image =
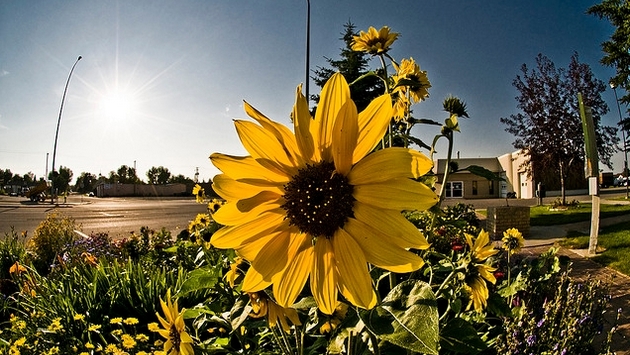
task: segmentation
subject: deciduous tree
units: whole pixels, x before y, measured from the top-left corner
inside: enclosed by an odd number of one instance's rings
[[[599,160],[611,168],[611,158],[617,140],[615,128],[601,126],[601,117],[608,112],[608,107],[601,97],[606,88],[605,84],[593,76],[590,66],[579,62],[577,52],[572,56],[568,69],[557,68],[551,60],[542,54],[537,55],[535,68],[530,70],[524,63],[521,69],[522,75],[518,75],[512,83],[520,93],[517,97],[517,108],[522,111],[507,118],[501,118],[501,122],[507,125],[506,131],[514,135],[517,139],[512,143],[515,148],[522,149],[527,159],[527,168],[535,167],[538,171],[556,171],[564,204],[566,201],[565,194],[566,180],[571,169],[576,165],[584,162],[584,139],[576,94],[581,91],[586,105],[591,106],[597,137]]]

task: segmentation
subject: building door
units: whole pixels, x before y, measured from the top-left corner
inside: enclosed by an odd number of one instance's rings
[[[519,174],[520,188],[520,198],[530,198],[533,196],[529,196],[528,182],[527,175],[526,173],[521,173]]]
[[[446,185],[446,189],[445,193],[447,198],[463,198],[463,182],[461,181],[454,181],[452,182],[447,182]]]

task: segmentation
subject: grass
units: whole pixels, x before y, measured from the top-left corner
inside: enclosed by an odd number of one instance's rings
[[[605,250],[591,259],[603,265],[608,266],[626,275],[630,275],[630,258],[627,257],[630,255],[630,230],[627,223],[622,223],[611,226],[604,227],[599,234],[598,239],[598,247],[601,247]],[[572,234],[560,243],[563,247],[574,249],[584,249],[588,248],[589,242],[589,236],[578,233],[570,233]]]
[[[587,221],[591,220],[592,205],[589,203],[583,203],[563,211],[550,211],[548,206],[535,206],[530,208],[530,224],[533,226],[548,226]],[[600,204],[600,218],[605,218],[623,215],[630,214],[630,205],[622,204]]]

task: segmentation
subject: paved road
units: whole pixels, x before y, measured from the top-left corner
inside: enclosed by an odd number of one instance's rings
[[[175,235],[182,229],[186,228],[189,222],[195,218],[197,214],[205,212],[206,206],[195,202],[194,197],[184,198],[107,198],[103,199],[83,196],[70,196],[65,204],[62,199],[58,205],[47,203],[33,203],[21,197],[0,196],[0,238],[11,231],[12,226],[18,233],[25,230],[31,235],[39,223],[45,219],[46,213],[57,212],[72,217],[79,226],[81,231],[87,234],[94,232],[106,232],[112,237],[123,237],[133,231],[138,232],[143,225],[158,230],[164,227]]]

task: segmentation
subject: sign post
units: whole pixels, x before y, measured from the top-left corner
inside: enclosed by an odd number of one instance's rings
[[[592,197],[592,211],[589,244],[588,255],[593,257],[596,253],[599,227],[600,199],[598,192],[598,177],[599,173],[597,148],[595,130],[590,106],[584,105],[581,93],[578,93],[578,98],[584,136],[586,157],[585,162],[585,175],[589,182],[589,193]]]

